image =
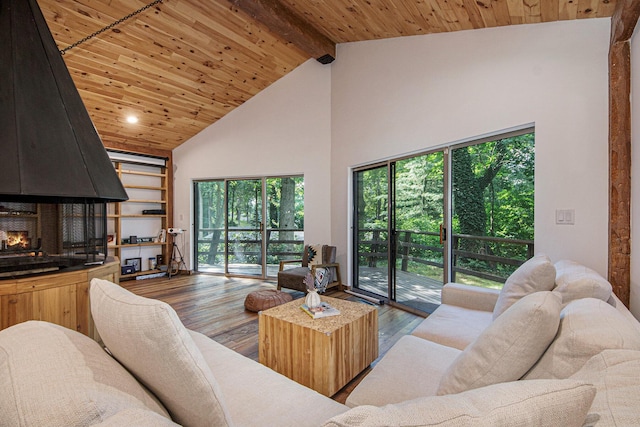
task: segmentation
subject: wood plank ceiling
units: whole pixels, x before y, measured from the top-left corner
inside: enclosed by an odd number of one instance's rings
[[[612,16],[616,0],[255,0],[163,0],[163,2],[86,42],[66,52],[64,59],[105,146],[147,152],[173,149],[225,115],[310,58],[319,58],[323,52],[332,55],[337,43],[531,23]],[[58,47],[63,49],[140,8],[151,1],[129,0],[38,0]],[[136,115],[140,121],[134,125],[126,122],[127,115]]]

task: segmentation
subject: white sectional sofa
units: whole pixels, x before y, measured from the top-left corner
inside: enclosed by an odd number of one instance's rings
[[[348,398],[347,407],[302,386],[196,332],[185,329],[173,309],[163,302],[139,297],[108,281],[93,279],[90,291],[92,313],[97,329],[108,351],[82,334],[48,323],[31,321],[0,331],[0,425],[10,426],[170,426],[502,426],[530,426],[639,425],[640,334],[636,320],[614,298],[604,302],[599,283],[583,281],[578,295],[570,282],[568,286],[547,259],[534,258],[513,275],[502,293],[450,284],[443,290],[443,304],[413,334],[402,338],[373,369]],[[559,280],[557,291],[539,290],[541,283],[552,289]],[[531,270],[544,280],[530,280]]]
[[[472,390],[480,391],[492,389],[491,384],[519,383],[532,386],[539,380],[578,381],[594,385],[597,392],[584,422],[584,426],[640,426],[640,324],[611,291],[611,285],[595,272],[575,262],[561,261],[554,264],[543,254],[530,260],[511,276],[501,291],[450,283],[443,288],[441,305],[409,335],[402,338],[395,344],[348,397],[346,404],[351,407],[403,406],[406,401],[424,400],[426,396],[442,396]]]

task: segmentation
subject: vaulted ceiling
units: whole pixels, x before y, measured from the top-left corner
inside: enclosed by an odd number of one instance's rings
[[[310,58],[321,58],[325,62],[335,56],[335,44],[348,42],[531,23],[612,16],[616,0],[255,0],[163,0],[137,15],[69,50],[63,56],[105,146],[140,151],[171,150],[219,119]],[[62,50],[148,4],[152,0],[38,0],[58,47]],[[132,125],[126,121],[128,115],[138,116],[139,122]]]

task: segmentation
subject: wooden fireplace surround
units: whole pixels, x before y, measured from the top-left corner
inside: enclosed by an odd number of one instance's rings
[[[94,339],[98,337],[90,314],[89,293],[89,283],[94,278],[99,278],[119,283],[120,269],[120,261],[116,258],[108,258],[103,265],[73,271],[47,274],[39,276],[0,280],[0,330],[28,320],[39,320],[51,322],[80,332]]]

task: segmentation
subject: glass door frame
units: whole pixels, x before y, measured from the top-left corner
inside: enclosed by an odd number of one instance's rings
[[[388,278],[391,271],[389,265],[387,268],[387,295],[382,295],[356,287],[359,283],[358,264],[359,232],[361,231],[358,226],[359,221],[358,208],[356,201],[358,194],[358,180],[354,178],[358,173],[377,169],[385,167],[387,174],[387,180],[386,185],[388,197],[389,193],[389,162],[381,162],[373,164],[351,169],[352,189],[352,231],[350,239],[351,241],[351,259],[353,260],[352,277],[353,289],[358,292],[387,302],[391,300],[390,296],[391,288],[390,283],[394,283]],[[385,230],[387,234],[387,242],[389,239],[388,234],[390,229],[389,220],[389,204],[387,200],[387,229]],[[389,245],[387,245],[387,264],[391,258]]]
[[[266,242],[265,244],[266,230],[264,224],[266,208],[266,183],[267,177],[234,177],[234,178],[224,178],[225,188],[224,194],[225,196],[225,261],[224,274],[228,277],[251,278],[266,279]],[[261,271],[260,276],[256,275],[236,273],[229,273],[229,266],[230,242],[229,237],[229,211],[228,207],[229,199],[229,183],[236,181],[257,181],[261,180],[261,197],[260,206],[261,212],[259,225],[258,229],[261,241],[260,246]]]
[[[451,161],[450,150],[451,146],[446,147],[440,147],[404,156],[395,157],[386,161],[371,164],[351,169],[352,189],[352,225],[351,242],[352,252],[351,257],[353,261],[352,278],[354,285],[354,291],[373,297],[391,305],[400,307],[411,312],[416,312],[420,311],[396,301],[396,283],[397,277],[396,270],[397,252],[396,205],[396,181],[395,177],[396,163],[403,160],[442,152],[443,158],[443,218],[442,229],[444,234],[442,239],[443,249],[443,285],[451,280],[451,244],[448,238],[448,231],[450,227],[452,209],[451,202]],[[358,219],[358,207],[354,200],[358,194],[358,180],[354,178],[357,173],[378,168],[387,167],[387,192],[388,196],[387,207],[388,211],[387,230],[388,247],[387,254],[387,270],[388,284],[387,295],[380,295],[364,289],[356,288],[358,281]]]

